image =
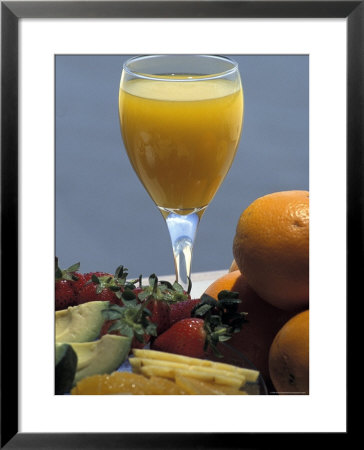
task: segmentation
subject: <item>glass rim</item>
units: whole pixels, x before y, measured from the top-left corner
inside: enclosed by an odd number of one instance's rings
[[[161,81],[176,82],[182,82],[201,81],[215,79],[224,77],[234,73],[234,72],[238,72],[238,62],[229,57],[219,55],[197,54],[153,54],[151,55],[139,55],[130,58],[123,63],[123,71],[138,78]],[[189,57],[187,56],[213,59],[223,61],[230,63],[232,66],[231,68],[223,71],[204,75],[197,75],[193,76],[191,73],[191,78],[177,78],[179,77],[169,78],[164,75],[150,74],[133,70],[128,65],[133,62],[139,60],[146,60],[156,58],[166,58],[171,56],[176,57],[180,56],[183,57]]]

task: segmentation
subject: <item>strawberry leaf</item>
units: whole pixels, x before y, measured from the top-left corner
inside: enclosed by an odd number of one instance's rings
[[[138,299],[137,298],[135,294],[132,290],[128,289],[125,289],[121,296],[123,300],[129,301],[134,300]]]
[[[157,325],[153,323],[149,323],[146,328],[145,330],[148,335],[157,337]]]
[[[148,291],[146,290],[143,291],[138,294],[138,297],[140,301],[143,301],[150,295]]]
[[[103,288],[99,283],[96,287],[96,294],[100,294],[103,290]]]
[[[94,274],[92,274],[91,279],[91,281],[97,284],[100,284],[100,281],[98,277]]]
[[[56,267],[55,274],[56,281],[57,280],[62,279],[62,272],[60,268],[58,267]]]
[[[103,310],[103,315],[106,319],[107,320],[112,320],[119,319],[120,317],[120,313],[118,311],[108,310],[105,313]]]
[[[124,272],[124,267],[125,266],[121,265],[120,266],[119,265],[115,271],[115,278],[123,278],[125,276],[125,272],[127,276],[127,270],[126,268]]]
[[[152,291],[156,290],[156,289],[158,285],[158,279],[156,275],[154,274],[153,274],[149,276],[149,286],[154,290]]]
[[[173,285],[168,281],[164,280],[160,280],[160,284],[163,285],[164,285],[169,289],[174,289]]]
[[[207,312],[208,312],[211,310],[212,306],[207,304],[201,304],[203,305],[198,304],[192,309],[191,314],[194,317],[199,317],[201,318],[205,316]]]
[[[80,262],[76,263],[72,265],[66,269],[68,273],[69,272],[75,272],[79,270],[80,268]]]
[[[172,288],[177,292],[181,293],[185,292],[183,290],[183,288],[176,280],[173,284]]]
[[[116,329],[124,336],[131,337],[134,337],[134,332],[133,328],[129,325],[125,323],[121,322],[118,322],[114,325],[118,325],[117,324],[120,326]],[[109,328],[111,329],[114,327],[112,326]]]
[[[238,299],[239,297],[239,293],[237,292],[225,290],[223,290],[218,293],[218,298],[219,300],[224,299]]]

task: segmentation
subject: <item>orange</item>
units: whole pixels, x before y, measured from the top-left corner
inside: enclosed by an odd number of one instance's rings
[[[71,392],[72,395],[105,395],[126,394],[141,395],[145,394],[148,388],[148,379],[141,375],[125,372],[114,372],[111,374],[95,375],[84,378],[78,382]]]
[[[222,290],[230,290],[239,293],[239,297],[242,302],[239,306],[239,311],[243,311],[248,313],[248,322],[243,324],[241,331],[235,334],[227,343],[245,355],[261,373],[267,383],[269,379],[268,355],[271,344],[276,334],[281,328],[295,313],[277,308],[263,300],[254,292],[248,284],[246,277],[237,270],[226,274],[216,280],[206,289],[205,293],[216,299],[218,294]]]
[[[309,394],[309,310],[306,310],[292,317],[282,328],[277,334],[273,341],[269,354],[269,367],[271,379],[277,392],[281,394],[289,393],[290,394]]]
[[[236,229],[233,245],[233,255],[239,269],[246,277],[249,284],[261,298],[281,309],[298,311],[308,308],[309,300],[309,192],[297,190],[272,193],[259,198],[251,203],[240,216]]]
[[[149,394],[156,395],[181,395],[185,394],[184,390],[182,389],[172,380],[157,376],[153,376],[149,378],[150,390]]]
[[[228,272],[217,279],[205,290],[205,293],[216,299],[217,299],[218,293],[223,290],[233,290],[234,285],[237,290],[240,286],[240,283],[246,281],[242,279],[239,269],[234,271]]]
[[[186,393],[173,381],[158,377],[154,377],[148,378],[143,375],[125,372],[114,372],[110,375],[96,375],[84,378],[78,382],[71,392],[72,395],[154,395],[181,395]]]
[[[234,259],[231,264],[229,270],[229,272],[232,272],[239,269],[236,263],[235,259]]]

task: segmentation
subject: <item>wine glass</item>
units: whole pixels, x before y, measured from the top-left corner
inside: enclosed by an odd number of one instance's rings
[[[123,140],[130,162],[141,182],[165,219],[171,239],[175,264],[176,280],[186,291],[190,286],[192,253],[197,229],[202,216],[220,186],[232,164],[239,144],[243,120],[243,91],[237,63],[229,58],[218,55],[151,55],[132,57],[124,63],[120,82],[119,101],[119,116]]]

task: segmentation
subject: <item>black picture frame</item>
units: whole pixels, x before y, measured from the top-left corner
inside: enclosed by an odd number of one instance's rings
[[[1,1],[1,319],[1,448],[12,449],[47,449],[84,448],[133,449],[142,448],[163,449],[169,447],[176,449],[185,448],[271,448],[271,440],[279,434],[271,433],[141,433],[137,434],[125,433],[18,433],[18,324],[11,318],[18,317],[17,284],[14,278],[18,264],[18,56],[18,21],[23,18],[235,18],[346,18],[347,24],[347,239],[347,305],[353,293],[360,292],[359,283],[363,269],[363,190],[364,108],[364,1],[329,0],[281,1],[216,1]],[[300,444],[308,443],[313,436],[309,433],[300,436]],[[349,430],[335,437],[336,442],[348,437]],[[297,443],[298,436],[286,434],[282,440],[284,445],[291,436]],[[6,284],[8,278],[14,281]]]

